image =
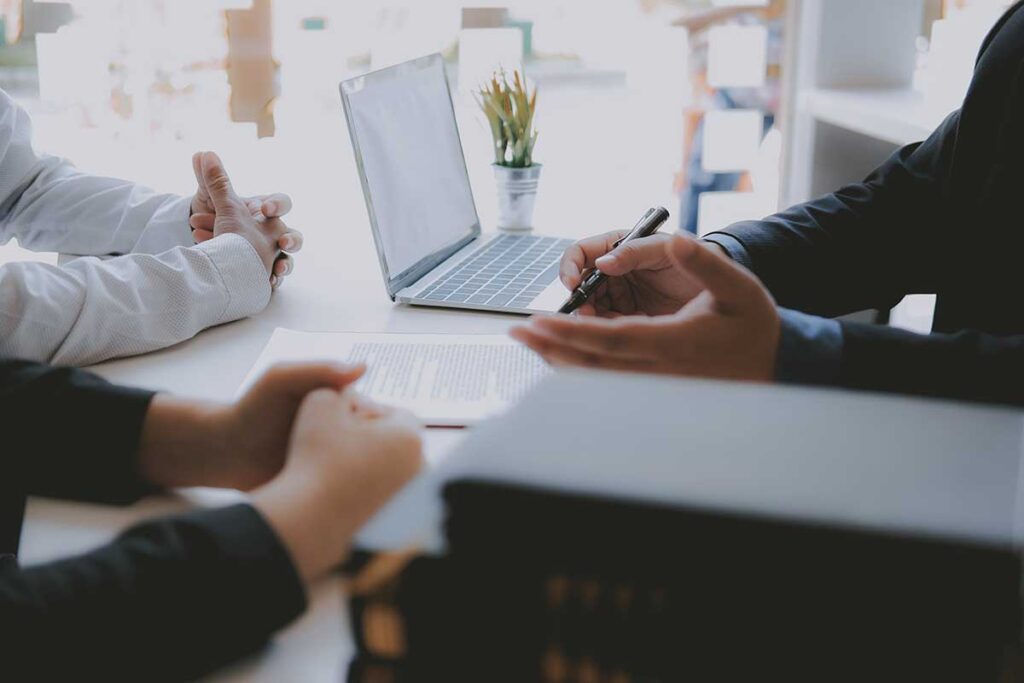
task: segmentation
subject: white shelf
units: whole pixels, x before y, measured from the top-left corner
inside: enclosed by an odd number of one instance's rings
[[[903,145],[923,140],[931,134],[949,112],[941,112],[928,107],[924,96],[917,91],[906,89],[811,89],[801,93],[799,104],[800,109],[820,121],[867,136],[899,145]]]

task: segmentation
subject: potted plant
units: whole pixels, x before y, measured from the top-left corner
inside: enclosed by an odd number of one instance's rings
[[[533,152],[538,133],[533,127],[537,91],[535,86],[532,93],[527,92],[525,77],[518,70],[513,72],[511,84],[504,71],[498,72],[477,92],[477,101],[489,124],[493,142],[494,156],[493,166],[498,192],[498,207],[497,228],[505,230],[528,230],[532,228],[533,213],[542,165],[533,162]]]

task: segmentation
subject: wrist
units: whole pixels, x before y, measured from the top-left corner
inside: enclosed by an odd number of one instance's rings
[[[262,256],[247,238],[240,234],[224,232],[213,239],[204,241],[194,248],[209,258],[221,279],[227,299],[227,307],[207,324],[215,324],[250,316],[264,309],[269,302],[271,294],[269,278]]]
[[[314,472],[287,469],[277,478],[252,493],[251,502],[263,515],[288,550],[293,563],[302,577],[308,582],[323,575],[342,562],[348,551],[351,539],[362,522],[356,520],[344,510],[344,502],[322,476]]]
[[[726,257],[731,259],[732,257],[729,251],[722,245],[717,242],[709,240],[702,240],[701,244],[707,248]]]
[[[226,455],[230,450],[230,435],[226,429],[228,410],[224,406],[180,399],[165,395],[157,395],[152,403],[144,424],[139,447],[139,474],[146,482],[165,488],[192,486],[222,486],[227,484]]]
[[[268,278],[272,274],[273,264],[277,254],[276,248],[276,244],[271,244],[265,235],[242,229],[227,228],[223,231],[228,234],[234,234],[248,242],[259,258],[262,263]]]

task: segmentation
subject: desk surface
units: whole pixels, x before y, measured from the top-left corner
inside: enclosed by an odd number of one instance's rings
[[[178,346],[149,355],[102,364],[93,369],[112,381],[208,399],[230,400],[277,326],[303,330],[428,333],[504,333],[517,316],[409,308],[392,304],[385,293],[361,195],[351,159],[342,154],[339,163],[301,174],[308,181],[293,189],[293,182],[285,185],[297,202],[289,222],[306,234],[306,247],[298,258],[296,271],[275,295],[267,310],[253,318],[211,329]],[[218,680],[275,680],[336,681],[353,652],[340,579],[330,578],[312,587],[310,611],[279,635],[265,652],[213,676]],[[22,558],[25,563],[40,562],[95,547],[139,519],[183,509],[189,505],[222,503],[227,492],[189,491],[178,497],[147,500],[125,510],[44,500],[30,501],[23,537]],[[576,237],[615,226],[593,227],[592,222],[567,220],[571,207],[560,217],[557,202],[539,216],[541,229],[551,234]],[[425,438],[428,457],[437,457],[463,436],[456,430],[434,430]],[[259,150],[272,163],[301,166],[304,160],[292,156],[277,141]]]

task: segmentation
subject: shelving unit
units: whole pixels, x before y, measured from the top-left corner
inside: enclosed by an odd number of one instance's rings
[[[788,33],[792,37],[787,58],[783,123],[787,131],[781,202],[786,206],[802,202],[863,178],[901,146],[925,139],[949,113],[931,110],[922,94],[911,88],[917,59],[916,41],[934,15],[934,0],[791,0]],[[891,324],[920,331],[930,330],[934,298],[910,297],[891,314]]]
[[[809,114],[814,120],[878,140],[901,146],[925,139],[942,121],[945,114],[929,108],[922,93],[914,90],[902,88],[886,88],[838,89],[823,88],[808,90],[802,93],[798,107]]]

